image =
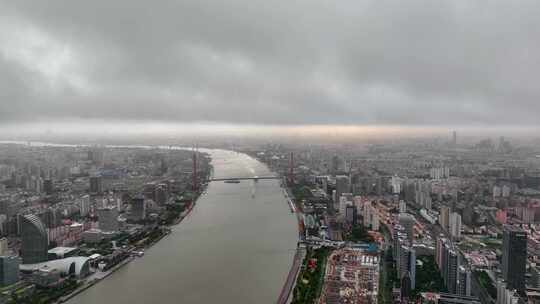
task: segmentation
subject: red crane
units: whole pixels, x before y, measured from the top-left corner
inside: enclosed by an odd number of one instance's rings
[[[294,156],[293,152],[290,152],[289,164],[289,168],[288,177],[289,183],[290,185],[294,184]]]
[[[193,151],[192,160],[193,158],[193,164],[192,183],[192,188],[193,192],[197,192],[199,187],[198,186],[198,177],[197,166],[198,168],[197,161],[197,152],[195,149],[197,148],[194,148]]]

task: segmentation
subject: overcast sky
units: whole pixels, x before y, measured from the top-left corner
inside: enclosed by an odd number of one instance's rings
[[[129,0],[56,1],[0,0],[0,121],[4,123],[69,120],[152,121],[171,123],[203,122],[233,124],[295,125],[340,124],[377,125],[537,125],[540,109],[540,1],[495,1],[449,0],[445,1],[277,0],[199,0],[165,1]]]

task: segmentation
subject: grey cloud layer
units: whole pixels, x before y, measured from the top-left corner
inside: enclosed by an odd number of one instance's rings
[[[402,124],[409,125],[462,124],[535,124],[540,110],[540,88],[537,84],[540,72],[540,3],[536,1],[409,1],[405,3],[396,1],[250,0],[213,1],[207,0],[164,1],[123,0],[119,1],[50,1],[0,0],[0,119],[4,121],[30,121],[34,119],[82,118],[131,119],[185,122],[195,121],[267,124]]]

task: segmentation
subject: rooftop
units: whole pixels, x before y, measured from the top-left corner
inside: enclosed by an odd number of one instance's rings
[[[70,252],[77,250],[77,248],[73,247],[56,247],[49,250],[48,251],[49,254],[64,255]]]

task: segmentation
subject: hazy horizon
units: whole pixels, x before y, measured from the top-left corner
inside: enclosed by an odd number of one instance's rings
[[[518,140],[525,140],[538,139],[538,128],[534,127],[502,126],[493,127],[479,126],[467,127],[461,126],[408,126],[386,125],[275,125],[224,124],[214,123],[191,123],[183,124],[179,123],[120,121],[113,122],[100,120],[88,121],[66,121],[51,123],[42,122],[18,124],[8,124],[0,125],[0,141],[18,140],[23,141],[40,141],[79,144],[91,142],[96,143],[144,143],[161,144],[219,142],[232,142],[240,140],[263,141],[295,141],[307,143],[344,143],[348,141],[355,143],[361,143],[394,140],[423,139],[433,139],[450,140],[454,131],[458,134],[459,142],[470,144],[484,138],[498,138],[502,136]]]

